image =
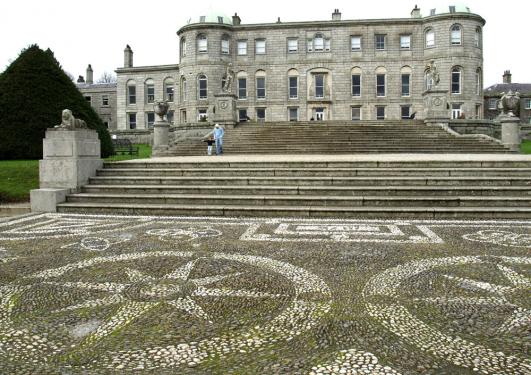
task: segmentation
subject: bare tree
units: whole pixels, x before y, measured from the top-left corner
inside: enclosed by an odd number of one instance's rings
[[[100,77],[97,81],[97,83],[114,83],[117,81],[116,76],[111,73],[105,71]]]

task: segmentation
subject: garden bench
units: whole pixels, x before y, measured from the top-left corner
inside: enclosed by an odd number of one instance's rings
[[[137,145],[133,145],[129,139],[113,139],[112,141],[114,149],[114,154],[121,154],[138,155],[139,151],[139,146]]]

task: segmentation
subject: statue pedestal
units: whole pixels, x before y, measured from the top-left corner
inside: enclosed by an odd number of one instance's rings
[[[236,95],[229,93],[223,93],[215,95],[216,101],[214,118],[214,122],[224,126],[229,129],[234,127],[234,126],[238,121],[236,106]]]
[[[167,150],[169,146],[169,132],[170,124],[166,121],[156,121],[154,125],[153,142],[153,151],[155,155],[157,152]]]
[[[78,129],[74,130],[56,129],[47,129],[43,144],[43,159],[39,161],[39,183],[40,189],[30,191],[30,198],[32,211],[43,212],[55,212],[55,205],[63,201],[69,192],[76,191],[82,186],[88,183],[89,177],[95,176],[97,169],[102,168],[103,162],[101,158],[100,143],[97,132],[91,129]]]
[[[507,147],[512,151],[519,151],[521,142],[520,129],[520,118],[513,116],[509,116],[503,115],[499,118],[502,126],[501,136],[502,144]]]
[[[447,95],[448,91],[439,89],[431,89],[426,91],[422,94],[424,102],[425,114],[424,122],[429,126],[432,125],[446,125],[447,127],[450,118],[449,113],[447,106]]]

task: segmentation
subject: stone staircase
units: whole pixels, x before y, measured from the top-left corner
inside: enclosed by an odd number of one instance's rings
[[[394,155],[363,159],[354,157],[306,157],[286,154],[284,157],[235,156],[187,158],[168,158],[108,163],[97,174],[79,193],[69,195],[66,202],[58,206],[59,212],[159,215],[305,217],[363,218],[456,218],[489,219],[498,218],[531,219],[531,159],[520,156],[502,156],[447,158],[438,155],[418,157]]]
[[[504,146],[492,141],[457,137],[437,127],[428,127],[421,121],[401,121],[400,123],[388,121],[365,121],[360,124],[342,121],[312,122],[248,123],[244,123],[233,129],[227,130],[224,139],[224,154],[336,154],[403,153],[503,153],[509,152]],[[188,139],[172,146],[168,151],[156,154],[158,156],[185,156],[206,154],[206,143],[199,139]]]

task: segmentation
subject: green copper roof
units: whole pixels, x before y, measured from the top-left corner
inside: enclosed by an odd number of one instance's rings
[[[442,6],[432,7],[427,10],[426,14],[425,15],[423,11],[423,16],[430,16],[443,14],[454,13],[471,13],[471,11],[469,7],[461,3],[455,3],[457,4],[453,4]]]
[[[203,23],[216,23],[223,24],[232,25],[232,17],[229,17],[224,14],[220,12],[214,11],[210,9],[210,10],[203,12],[197,17],[191,18],[188,20],[188,24]]]

